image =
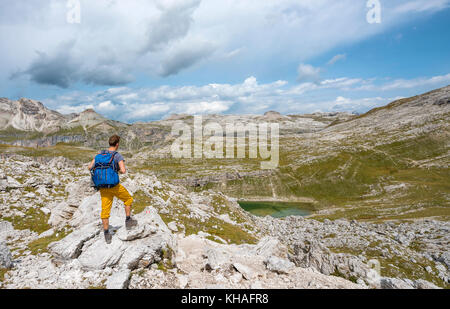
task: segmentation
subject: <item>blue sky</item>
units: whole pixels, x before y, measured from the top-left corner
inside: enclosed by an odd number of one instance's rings
[[[110,0],[80,1],[80,23],[67,23],[67,16],[75,0],[10,1],[3,0],[0,5],[0,66],[0,96],[15,99],[26,97],[42,101],[46,106],[62,113],[79,112],[89,107],[112,119],[130,122],[161,119],[172,113],[241,113],[260,114],[274,109],[285,114],[336,111],[364,112],[374,107],[386,104],[395,99],[414,95],[450,84],[450,0],[380,0],[381,23],[367,22],[367,0],[281,0],[277,1],[247,0],[141,0],[119,1]]]

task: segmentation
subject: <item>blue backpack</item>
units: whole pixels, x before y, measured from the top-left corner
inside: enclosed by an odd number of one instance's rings
[[[117,186],[119,182],[118,168],[116,163],[114,162],[114,158],[117,152],[110,152],[105,150],[98,154],[95,158],[95,164],[91,172],[92,180],[94,184],[94,187],[98,189],[103,188],[111,188]]]

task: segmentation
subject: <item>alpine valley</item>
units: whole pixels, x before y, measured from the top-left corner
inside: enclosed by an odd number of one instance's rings
[[[252,123],[278,123],[280,127],[280,153],[278,169],[261,170],[261,159],[174,159],[171,154],[171,146],[176,137],[171,134],[172,126],[180,120],[191,126],[195,118],[190,115],[173,115],[161,121],[128,124],[108,119],[92,110],[66,116],[48,109],[40,102],[28,99],[13,100],[0,98],[0,288],[436,288],[450,288],[450,129],[450,85],[415,97],[402,99],[360,115],[345,112],[284,115],[272,111],[262,115],[203,115],[203,123],[214,122],[224,125],[229,122]],[[133,212],[140,225],[134,230],[125,230],[123,207],[118,201],[114,202],[111,219],[114,235],[110,246],[105,243],[101,231],[99,193],[90,187],[90,177],[87,165],[114,132],[122,137],[121,152],[127,161],[128,173],[120,180],[135,197]],[[288,203],[307,211],[307,215],[275,218],[269,208],[259,212],[247,212],[239,205],[243,202]]]

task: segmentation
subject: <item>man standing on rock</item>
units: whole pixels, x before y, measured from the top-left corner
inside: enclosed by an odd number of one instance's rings
[[[103,225],[105,240],[108,244],[111,243],[112,235],[109,229],[109,219],[114,197],[116,197],[124,202],[125,206],[126,218],[125,225],[128,230],[137,225],[137,221],[131,218],[131,207],[133,202],[133,198],[124,186],[122,186],[119,182],[118,172],[125,174],[126,170],[123,156],[119,153],[117,151],[119,147],[120,139],[119,135],[114,135],[109,138],[110,149],[101,151],[92,161],[89,166],[95,186],[100,190],[102,206],[101,217]]]

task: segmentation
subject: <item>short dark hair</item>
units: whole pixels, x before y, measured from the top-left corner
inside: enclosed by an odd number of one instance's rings
[[[120,137],[118,135],[114,135],[109,138],[109,145],[112,147],[118,146],[117,145],[120,141]]]

